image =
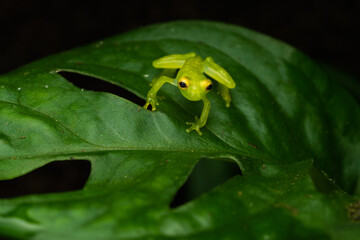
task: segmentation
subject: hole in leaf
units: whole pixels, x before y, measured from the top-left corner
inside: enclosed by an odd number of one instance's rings
[[[217,186],[222,184],[227,180],[237,175],[242,175],[241,171],[238,165],[233,160],[229,159],[225,159],[221,160],[217,159],[201,159],[195,167],[185,183],[183,185],[178,191],[170,204],[170,208],[174,208],[184,204],[192,200],[209,191]]]
[[[65,192],[79,190],[83,188],[90,174],[91,169],[91,165],[90,161],[84,160],[74,160],[70,161],[54,161],[30,172],[25,175],[9,180],[4,180],[0,181],[0,198],[10,198],[33,194],[40,194],[60,192]]]
[[[57,73],[59,74],[73,84],[78,87],[87,90],[101,92],[107,92],[118,96],[126,99],[142,107],[145,103],[145,101],[134,94],[123,88],[113,84],[97,78],[92,77],[77,73],[61,71]]]

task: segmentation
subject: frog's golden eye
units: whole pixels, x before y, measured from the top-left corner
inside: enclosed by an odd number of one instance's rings
[[[187,86],[187,84],[185,82],[181,81],[180,83],[179,81],[179,86],[182,88],[186,88]]]
[[[179,87],[182,89],[186,89],[188,86],[188,79],[184,78],[181,78],[178,83]]]
[[[211,80],[207,79],[203,81],[202,83],[202,87],[203,87],[207,90],[205,91],[209,91],[213,88],[213,84],[212,84]]]

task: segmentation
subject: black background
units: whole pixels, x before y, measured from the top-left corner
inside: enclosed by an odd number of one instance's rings
[[[220,21],[243,26],[266,34],[288,43],[303,51],[316,60],[324,62],[360,78],[360,62],[359,58],[360,48],[360,0],[280,1],[260,1],[256,0],[240,1],[230,1],[226,0],[208,1],[165,0],[157,1],[82,1],[68,0],[36,1],[13,0],[9,1],[0,1],[0,75],[32,61],[45,56],[108,37],[133,29],[150,24],[181,19],[196,19]]]

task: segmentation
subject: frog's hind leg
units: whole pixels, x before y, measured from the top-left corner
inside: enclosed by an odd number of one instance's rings
[[[234,81],[228,72],[223,68],[219,65],[214,62],[213,58],[209,57],[208,57],[204,60],[203,65],[204,63],[204,73],[208,75],[220,83],[228,88],[235,88],[236,85]]]
[[[153,67],[157,68],[172,69],[178,69],[182,67],[187,59],[191,58],[196,56],[196,54],[192,52],[185,54],[174,54],[165,56],[160,58],[153,61]]]
[[[230,107],[231,100],[231,96],[230,93],[229,88],[224,85],[220,83],[219,82],[217,90],[218,94],[220,94],[223,99],[225,102],[226,107]]]

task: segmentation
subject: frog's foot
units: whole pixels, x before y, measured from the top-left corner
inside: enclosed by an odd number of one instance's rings
[[[148,95],[147,100],[144,106],[142,107],[145,109],[147,109],[150,104],[152,108],[151,110],[154,111],[156,110],[156,105],[159,105],[159,103],[155,95],[155,97],[149,97]]]
[[[230,106],[231,100],[225,100],[225,105],[228,109]]]
[[[219,84],[217,93],[222,97],[225,102],[225,104],[227,108],[230,107],[231,100],[230,91],[229,93],[229,88],[228,88],[225,86],[221,84]]]
[[[199,135],[201,136],[202,134],[201,130],[200,132],[201,124],[199,122],[197,117],[195,115],[195,122],[186,122],[187,125],[191,125],[191,127],[186,130],[188,133],[194,130],[196,130]]]

